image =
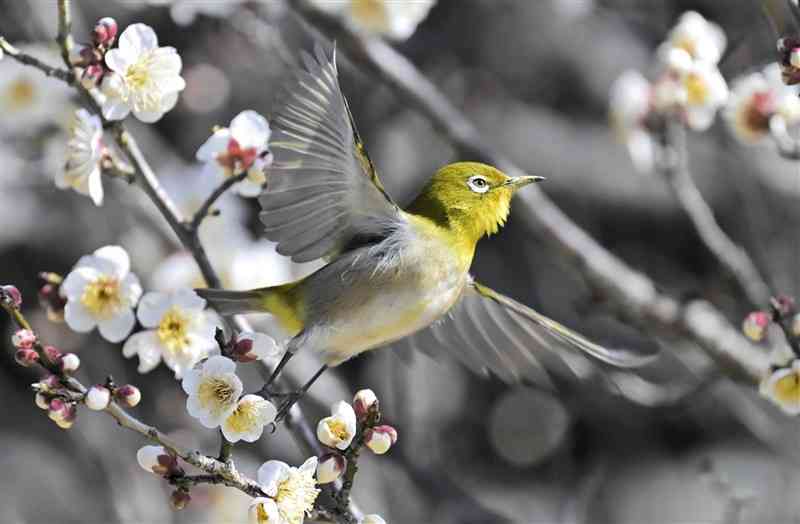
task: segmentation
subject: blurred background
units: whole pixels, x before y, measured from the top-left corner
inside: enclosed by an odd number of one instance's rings
[[[635,347],[661,346],[667,356],[643,377],[651,382],[625,382],[621,391],[598,381],[560,380],[557,392],[511,387],[421,355],[407,361],[385,350],[368,353],[324,376],[303,404],[315,425],[333,400],[350,399],[355,390],[367,386],[378,393],[387,420],[399,429],[399,443],[386,457],[364,456],[353,496],[367,513],[381,513],[389,523],[479,523],[660,524],[712,522],[778,524],[800,522],[800,425],[758,397],[752,386],[738,386],[720,374],[697,347],[622,323],[564,258],[512,221],[500,234],[482,242],[472,271],[480,280],[602,342]],[[653,70],[655,49],[683,11],[694,9],[723,27],[730,42],[720,67],[727,80],[774,62],[775,37],[758,0],[439,0],[409,39],[392,45],[421,68],[478,127],[486,140],[531,173],[547,176],[543,190],[600,242],[675,297],[707,297],[736,324],[749,310],[746,302],[702,243],[661,177],[638,174],[607,124],[609,86],[625,69]],[[52,180],[63,164],[66,126],[77,102],[65,86],[6,58],[0,62],[0,102],[24,82],[32,101],[21,111],[0,111],[0,280],[22,289],[27,314],[44,340],[81,355],[83,383],[102,382],[106,375],[139,385],[145,396],[135,413],[185,442],[213,454],[218,437],[185,414],[185,395],[164,365],[142,377],[115,345],[50,322],[36,305],[37,273],[46,270],[66,274],[79,257],[109,243],[125,246],[147,290],[199,285],[199,274],[152,205],[136,187],[106,179],[106,202],[99,208],[77,193],[58,190]],[[143,21],[182,55],[187,86],[174,110],[150,127],[131,120],[130,126],[165,187],[186,213],[196,209],[216,184],[203,178],[194,154],[216,125],[225,125],[242,110],[253,109],[270,118],[278,91],[300,51],[314,45],[307,26],[280,0],[239,3],[83,0],[74,2],[74,34],[80,42],[100,16],[114,16],[121,27]],[[9,322],[3,315],[0,390],[6,416],[0,426],[0,522],[246,522],[247,497],[228,488],[194,489],[190,508],[177,514],[169,510],[167,485],[138,468],[134,453],[144,442],[106,417],[83,413],[71,431],[61,431],[36,407],[29,386],[38,375],[14,364]],[[719,122],[708,132],[690,136],[690,160],[696,181],[723,228],[749,252],[776,290],[797,294],[800,175],[797,164],[780,158],[771,147],[743,147]],[[369,150],[387,188],[398,201],[408,202],[438,166],[458,159],[446,139],[377,80],[361,72],[344,55],[340,57],[341,82]],[[257,203],[230,193],[220,202],[221,216],[207,220],[201,233],[214,265],[230,287],[241,289],[290,281],[318,266],[290,264],[258,235]],[[0,0],[0,34],[56,65],[54,0]],[[241,469],[250,476],[267,457],[299,464],[305,458],[285,429],[254,444],[236,446]],[[288,366],[297,381],[309,377],[318,363],[303,355]],[[258,328],[275,333],[268,317],[252,317]],[[257,384],[257,372],[243,378]]]

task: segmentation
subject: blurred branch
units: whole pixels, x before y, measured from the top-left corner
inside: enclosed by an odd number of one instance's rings
[[[725,269],[731,274],[750,302],[751,306],[756,309],[764,307],[768,302],[772,294],[766,282],[745,250],[730,239],[717,222],[711,209],[696,185],[688,168],[688,163],[685,130],[682,124],[675,122],[667,122],[664,130],[660,135],[662,150],[657,160],[656,170],[666,179],[675,197],[691,221],[702,241]]]
[[[718,362],[735,375],[755,383],[767,369],[767,359],[761,351],[749,343],[715,306],[701,299],[684,304],[658,291],[654,282],[647,276],[633,269],[603,247],[563,213],[539,188],[531,187],[519,195],[514,213],[525,228],[542,236],[572,261],[593,286],[614,300],[631,319],[642,322],[657,330],[681,334],[698,343]],[[337,43],[337,48],[346,53],[354,63],[393,89],[397,95],[428,118],[458,149],[464,157],[491,163],[512,176],[524,174],[523,170],[493,148],[461,111],[454,107],[440,90],[408,60],[380,39],[368,37],[353,30],[336,18],[320,11],[304,0],[289,0],[290,4],[295,11]]]
[[[72,73],[66,70],[50,66],[33,56],[23,52],[10,44],[4,37],[0,36],[0,49],[4,54],[25,65],[31,66],[42,71],[45,75],[59,79],[69,84],[74,83],[74,77]]]

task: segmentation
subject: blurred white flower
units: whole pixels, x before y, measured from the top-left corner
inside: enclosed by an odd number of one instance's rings
[[[320,490],[316,488],[316,482],[314,476],[317,466],[317,457],[310,457],[299,467],[292,467],[280,461],[272,460],[265,463],[258,469],[257,476],[258,481],[265,493],[275,501],[281,518],[278,522],[289,524],[302,524],[306,515],[310,513]]]
[[[66,162],[63,169],[59,169],[56,173],[55,184],[61,189],[72,188],[77,192],[89,196],[98,207],[102,204],[104,194],[100,162],[104,153],[104,147],[102,143],[103,129],[101,119],[84,109],[80,109],[75,112],[66,153]]]
[[[93,255],[88,255],[81,258],[62,284],[61,291],[67,300],[65,308],[65,321],[70,328],[78,332],[88,332],[97,327],[104,338],[111,342],[119,342],[129,335],[135,323],[133,310],[142,294],[142,289],[136,276],[130,272],[130,261],[127,252],[119,246],[106,246],[95,251]]]
[[[704,131],[711,125],[717,112],[726,102],[728,98],[728,86],[714,63],[677,59],[687,53],[680,49],[674,49],[671,54],[675,57],[671,62],[671,67],[658,82],[657,93],[654,97],[654,104],[659,111],[668,111],[670,104],[675,105],[674,109],[680,114],[689,128],[696,131]]]
[[[760,393],[778,406],[786,413],[790,415],[796,415],[800,414],[800,360],[796,359],[787,367],[776,369],[763,378],[760,385]]]
[[[380,515],[376,514],[368,514],[361,520],[360,524],[386,524],[386,522]]]
[[[676,25],[670,32],[666,41],[658,51],[663,57],[672,48],[682,49],[691,56],[693,60],[706,62],[713,65],[718,63],[725,49],[727,42],[724,31],[716,24],[707,20],[697,12],[690,11],[683,14]]]
[[[211,350],[217,347],[215,339],[215,326],[204,309],[206,302],[190,289],[181,289],[171,293],[149,292],[142,298],[137,313],[140,323],[147,329],[132,336],[127,340],[123,348],[123,355],[128,358],[139,355],[139,373],[147,373],[156,367],[162,359],[169,368],[174,371],[176,379],[180,379],[184,373],[208,355]]]
[[[397,40],[405,40],[413,34],[416,28],[427,16],[429,11],[435,4],[437,0],[406,0],[402,1],[392,0],[310,0],[320,10],[345,18],[356,27],[370,32],[384,35]]]
[[[796,88],[783,83],[780,67],[777,63],[769,64],[762,72],[752,73],[736,80],[733,84],[730,98],[726,107],[725,116],[735,136],[744,143],[756,143],[768,135],[770,130],[770,122],[773,117],[782,118],[786,126],[791,126],[800,122],[800,99]]]
[[[340,401],[333,404],[331,408],[331,415],[320,420],[317,426],[317,436],[321,443],[329,447],[344,450],[349,446],[355,436],[357,428],[356,414],[352,407],[346,401]]]
[[[248,512],[248,522],[251,524],[282,524],[286,521],[280,514],[276,503],[272,498],[258,497],[252,500]]]
[[[206,163],[206,170],[217,178],[226,178],[247,172],[247,177],[235,186],[241,196],[254,197],[260,194],[266,181],[265,168],[271,164],[272,156],[268,149],[268,142],[271,132],[268,122],[264,117],[254,111],[247,110],[240,113],[232,120],[229,128],[218,128],[196,152],[197,159]]]
[[[231,415],[227,417],[221,427],[222,432],[227,440],[231,442],[237,442],[241,440],[248,442],[255,442],[262,436],[264,426],[274,421],[277,414],[277,409],[271,402],[257,395],[249,394],[240,399]]]
[[[635,168],[640,172],[647,173],[653,170],[655,158],[655,142],[650,132],[646,127],[646,120],[651,110],[652,86],[638,71],[628,70],[613,83],[610,93],[609,114],[611,126],[618,140],[626,145]]]
[[[107,52],[105,60],[112,73],[105,76],[101,85],[99,100],[106,118],[112,120],[121,120],[131,112],[141,121],[149,123],[155,122],[176,105],[179,92],[185,88],[185,81],[180,75],[182,64],[181,58],[173,47],[159,47],[157,37],[153,29],[144,24],[133,24],[125,29],[120,36],[118,47]]]
[[[238,405],[238,401],[243,389],[242,382],[235,373],[236,365],[232,360],[222,356],[214,356],[206,360],[199,369],[191,369],[186,371],[182,383],[183,390],[189,395],[187,402],[187,410],[190,415],[198,419],[202,425],[208,428],[214,428],[220,426],[231,415]]]
[[[183,26],[189,25],[194,22],[196,16],[201,14],[212,17],[222,18],[232,14],[235,10],[244,0],[217,0],[213,1],[207,0],[147,0],[148,4],[156,6],[169,6],[171,19],[177,24]]]

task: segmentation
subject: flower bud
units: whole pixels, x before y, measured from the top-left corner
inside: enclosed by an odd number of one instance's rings
[[[58,376],[51,374],[41,380],[38,384],[39,389],[46,392],[54,392],[63,387],[61,380]]]
[[[787,318],[789,316],[793,316],[795,312],[795,298],[784,295],[780,295],[771,299],[771,304],[774,311],[783,318]]]
[[[148,445],[141,448],[137,452],[137,461],[141,468],[150,473],[157,473],[156,469],[161,468],[159,457],[169,455],[163,446]]]
[[[127,384],[129,385],[124,385],[116,389],[115,394],[116,397],[119,402],[128,407],[134,407],[139,404],[141,397],[141,393],[139,389],[133,385]]]
[[[49,410],[49,405],[50,401],[44,394],[37,392],[35,395],[35,402],[36,406],[43,410]]]
[[[62,296],[60,287],[63,280],[61,276],[55,273],[43,272],[38,275],[42,283],[38,292],[39,304],[44,308],[47,313],[48,319],[54,322],[64,322],[64,308],[66,304],[66,299]]]
[[[20,365],[24,367],[31,367],[39,361],[39,356],[37,352],[32,349],[18,349],[15,353],[15,361]]]
[[[397,432],[393,427],[386,425],[382,425],[367,430],[364,437],[366,446],[376,454],[380,455],[385,453],[397,442]]]
[[[15,308],[20,308],[22,304],[22,299],[21,294],[17,287],[10,285],[5,285],[0,288],[2,291],[2,295],[8,299]]]
[[[48,361],[55,364],[60,366],[63,355],[60,350],[59,350],[53,346],[44,346],[44,353]]]
[[[85,398],[85,403],[88,408],[95,411],[101,411],[107,408],[110,402],[111,397],[111,393],[109,389],[103,385],[94,385],[88,391]]]
[[[800,38],[794,37],[787,37],[779,39],[777,44],[779,56],[778,63],[781,68],[783,82],[788,85],[792,85],[800,83],[800,69],[796,64],[800,63]]]
[[[80,364],[80,359],[76,354],[72,353],[67,353],[62,356],[60,360],[60,367],[63,373],[71,373],[75,371],[79,368]]]
[[[56,398],[50,401],[48,417],[54,421],[57,425],[63,429],[69,429],[73,424],[77,415],[77,411],[74,405],[61,399]]]
[[[370,514],[365,516],[361,521],[360,524],[386,524],[386,522],[380,515],[376,514]]]
[[[81,76],[81,83],[84,88],[88,90],[93,88],[100,84],[105,73],[105,70],[102,65],[96,64],[91,64],[85,68]]]
[[[186,490],[179,489],[172,492],[170,499],[170,504],[173,509],[177,511],[183,510],[187,506],[191,500],[190,494]]]
[[[378,410],[378,400],[374,392],[370,389],[362,389],[355,394],[353,404],[355,412],[359,420],[363,420],[368,414],[371,409]]]
[[[765,338],[767,328],[770,322],[770,316],[765,312],[761,311],[757,311],[749,314],[744,320],[742,326],[743,333],[751,340],[757,343]]]
[[[325,484],[333,482],[340,478],[346,469],[347,465],[347,461],[345,457],[337,453],[330,453],[324,455],[319,459],[317,467],[316,476],[318,484]]]
[[[280,352],[280,348],[271,337],[263,333],[247,332],[241,332],[235,339],[230,350],[230,358],[238,362],[246,363],[276,357]]]
[[[32,349],[37,340],[35,334],[31,331],[27,329],[21,329],[12,334],[12,343],[15,348],[20,349]]]
[[[118,29],[117,22],[112,17],[104,17],[97,21],[92,32],[92,38],[95,44],[107,47],[111,46],[117,35]]]

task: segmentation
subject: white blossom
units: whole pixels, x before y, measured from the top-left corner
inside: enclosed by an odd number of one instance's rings
[[[355,412],[348,402],[340,401],[332,405],[331,410],[331,416],[321,419],[317,426],[317,436],[321,443],[327,446],[344,450],[349,446],[355,435],[357,427],[357,421]]]
[[[85,404],[90,410],[101,411],[108,407],[111,397],[111,393],[109,389],[102,385],[95,385],[90,388],[85,397]]]
[[[697,12],[690,11],[683,14],[676,25],[670,32],[666,41],[658,51],[663,56],[674,48],[681,49],[690,55],[693,60],[706,62],[714,66],[718,63],[725,49],[727,41],[724,31],[716,24],[707,20]]]
[[[122,120],[132,111],[135,117],[144,122],[155,122],[176,105],[179,92],[185,88],[185,81],[180,75],[182,64],[181,58],[173,47],[159,47],[157,37],[153,29],[144,24],[133,24],[125,29],[120,36],[118,48],[108,51],[105,57],[106,64],[112,72],[104,77],[98,98],[106,118],[112,120]]]
[[[760,385],[760,393],[779,407],[786,413],[790,415],[796,415],[800,414],[800,360],[795,360],[786,367],[780,368],[773,371],[763,378]]]
[[[319,460],[316,473],[318,484],[327,484],[335,481],[341,477],[346,468],[346,459],[340,454],[336,453],[332,453],[322,456]]]
[[[262,436],[264,426],[274,421],[277,414],[277,410],[273,403],[257,395],[250,394],[240,398],[233,412],[225,420],[221,427],[222,432],[227,440],[231,442],[237,442],[241,440],[248,442],[255,442]]]
[[[76,192],[89,196],[97,206],[102,204],[104,194],[102,182],[100,162],[104,153],[104,147],[102,143],[103,129],[101,119],[84,109],[80,109],[75,112],[66,151],[66,162],[63,169],[59,169],[56,173],[55,184],[61,189],[73,188]]]
[[[280,461],[271,460],[263,464],[257,472],[257,479],[265,493],[274,500],[281,518],[278,522],[282,524],[302,524],[306,515],[310,513],[320,490],[316,488],[316,482],[314,476],[317,466],[317,457],[310,457],[299,467],[292,467]]]
[[[246,178],[235,186],[239,194],[246,197],[254,197],[260,194],[266,181],[265,168],[271,164],[272,156],[268,149],[268,143],[271,132],[268,122],[264,117],[254,111],[247,110],[238,114],[231,122],[230,127],[217,129],[196,152],[197,159],[205,163],[207,171],[216,178],[225,178],[247,173]]]
[[[655,143],[651,133],[647,130],[645,121],[651,110],[652,86],[640,73],[631,70],[626,72],[616,80],[610,91],[609,116],[612,128],[618,140],[626,145],[635,168],[640,172],[644,173],[651,172],[654,166]]]
[[[97,326],[101,335],[110,342],[119,342],[129,335],[135,323],[133,310],[142,294],[142,289],[136,276],[130,272],[130,260],[126,251],[118,246],[107,246],[97,250],[93,254],[82,257],[63,282],[61,290],[67,301],[65,308],[65,321],[70,328],[78,332],[89,332]]]
[[[128,358],[139,355],[139,373],[147,373],[156,367],[162,359],[169,368],[174,371],[176,378],[181,378],[184,373],[208,355],[211,350],[217,347],[215,339],[215,326],[205,309],[206,302],[190,289],[181,289],[170,293],[148,292],[141,300],[137,313],[140,323],[147,329],[130,337],[123,348],[123,355]]]
[[[279,524],[286,522],[280,514],[276,503],[273,499],[264,497],[257,497],[252,500],[248,512],[249,524]]]
[[[782,79],[780,67],[777,63],[771,63],[761,72],[755,72],[738,79],[733,83],[730,97],[725,112],[726,119],[735,136],[744,143],[756,143],[768,135],[770,130],[770,122],[773,117],[782,118],[786,126],[796,125],[800,120],[800,100],[796,86],[787,86]]]
[[[202,425],[208,428],[214,428],[223,424],[236,408],[243,389],[242,382],[235,373],[236,364],[231,360],[222,356],[213,356],[204,362],[199,369],[191,369],[186,371],[182,383],[183,390],[189,395],[187,402],[187,410],[190,415],[198,419]]]
[[[358,28],[370,32],[384,35],[397,40],[405,40],[413,34],[416,28],[427,16],[429,11],[435,4],[436,0],[407,0],[403,1],[389,0],[312,0],[311,3],[321,10],[342,17]]]

